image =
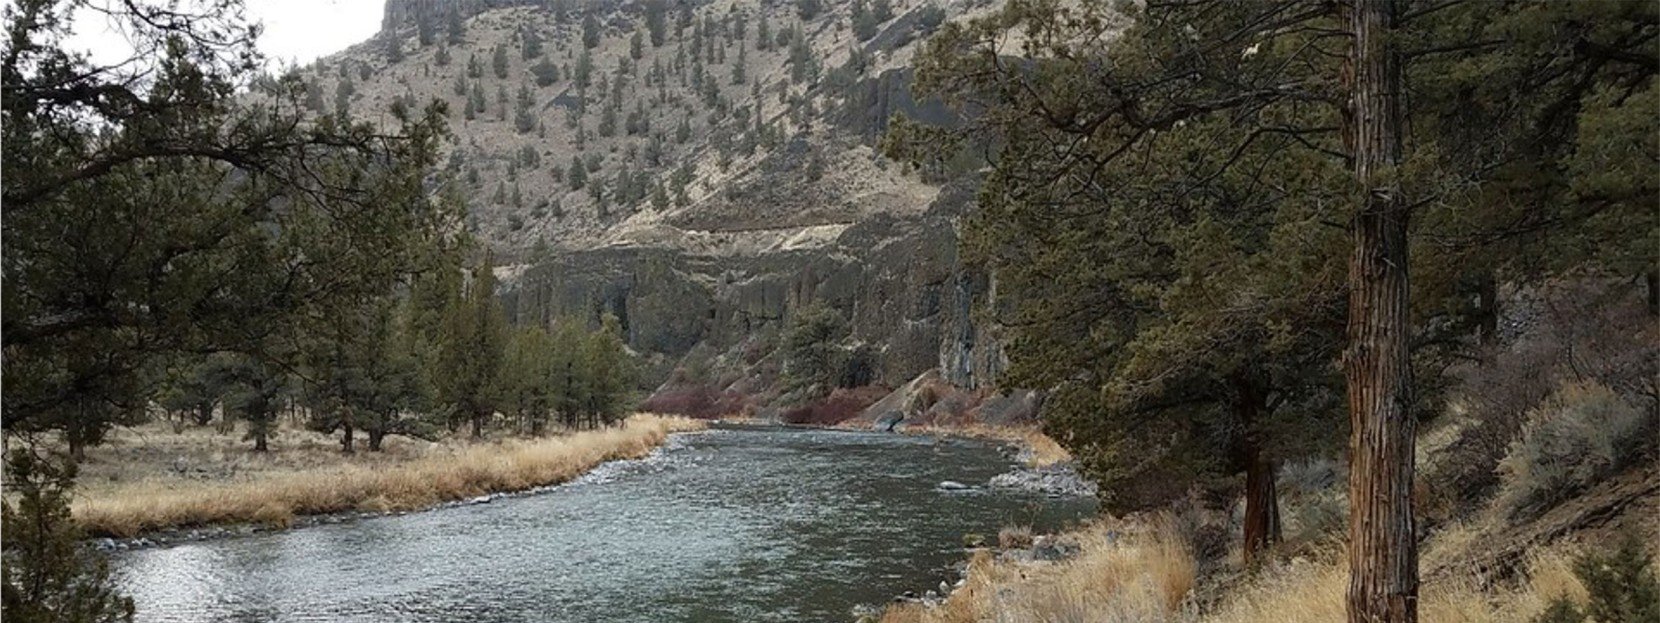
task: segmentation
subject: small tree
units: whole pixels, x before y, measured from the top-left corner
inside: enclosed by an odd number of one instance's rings
[[[814,305],[798,311],[785,335],[783,347],[784,361],[783,377],[789,390],[805,392],[805,397],[816,397],[828,393],[834,386],[840,371],[840,341],[848,335],[848,327],[840,314],[826,307]]]
[[[29,449],[16,448],[7,456],[5,480],[7,495],[0,504],[0,531],[6,535],[0,550],[0,616],[10,623],[111,623],[132,620],[134,609],[131,599],[119,594],[110,577],[106,561],[85,542],[70,513],[69,500],[75,472],[73,463],[66,460],[61,466],[35,456]]]
[[[585,11],[582,23],[582,38],[585,49],[592,49],[598,47],[602,37],[602,30],[597,17],[592,9]]]
[[[497,45],[494,49],[492,55],[492,68],[495,76],[499,79],[505,79],[508,77],[509,59],[505,45]]]

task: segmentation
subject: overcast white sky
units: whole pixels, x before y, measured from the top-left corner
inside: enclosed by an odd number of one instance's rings
[[[249,19],[263,23],[265,27],[259,45],[274,67],[289,62],[302,65],[322,56],[336,52],[372,37],[379,30],[384,0],[245,0]],[[91,50],[95,59],[103,58],[122,59],[121,53],[131,49],[119,33],[111,30],[101,15],[94,13],[76,18],[74,37],[70,39],[70,46]]]

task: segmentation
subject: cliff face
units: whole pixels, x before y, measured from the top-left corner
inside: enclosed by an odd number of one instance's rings
[[[973,202],[971,186],[928,184],[872,149],[894,114],[950,124],[945,107],[911,96],[909,59],[941,21],[995,8],[991,3],[921,1],[781,3],[748,1],[388,0],[378,39],[306,68],[318,110],[374,114],[397,101],[446,100],[455,133],[444,177],[461,186],[469,204],[468,227],[512,264],[500,267],[506,307],[516,323],[594,322],[607,312],[621,319],[629,345],[651,362],[647,375],[670,386],[700,383],[715,391],[755,394],[777,381],[776,337],[805,306],[837,309],[852,327],[852,340],[877,353],[870,381],[894,388],[931,369],[959,388],[988,387],[1002,365],[996,330],[982,319],[993,281],[958,261],[956,227]]]

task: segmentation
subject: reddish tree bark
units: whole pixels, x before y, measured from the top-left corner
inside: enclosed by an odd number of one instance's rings
[[[1243,381],[1237,384],[1239,393],[1235,398],[1234,408],[1244,432],[1240,444],[1240,458],[1245,470],[1245,503],[1243,556],[1246,564],[1254,564],[1265,550],[1281,540],[1281,531],[1274,463],[1264,451],[1261,444],[1260,435],[1256,429],[1257,421],[1267,408],[1263,394],[1251,383]]]
[[[1398,8],[1397,0],[1352,0],[1347,15],[1354,41],[1345,75],[1350,99],[1345,122],[1354,175],[1364,195],[1351,221],[1354,244],[1349,267],[1348,349],[1343,356],[1351,427],[1349,491],[1351,510],[1349,519],[1347,612],[1350,623],[1414,623],[1417,618],[1418,584],[1415,527],[1410,498],[1414,472],[1414,428],[1409,342],[1407,250],[1408,212],[1396,177],[1402,157],[1401,66],[1393,37]]]

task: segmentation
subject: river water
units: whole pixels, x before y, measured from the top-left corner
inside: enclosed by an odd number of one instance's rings
[[[996,447],[982,442],[856,432],[768,428],[726,428],[674,437],[650,459],[610,463],[573,482],[538,493],[466,506],[126,552],[112,561],[121,584],[137,603],[139,621],[566,622],[847,622],[860,604],[880,604],[905,591],[922,592],[951,577],[966,533],[993,535],[1004,524],[1029,524],[1049,530],[1094,512],[1094,501],[982,490],[946,491],[937,486],[947,480],[978,486],[1015,465]]]

